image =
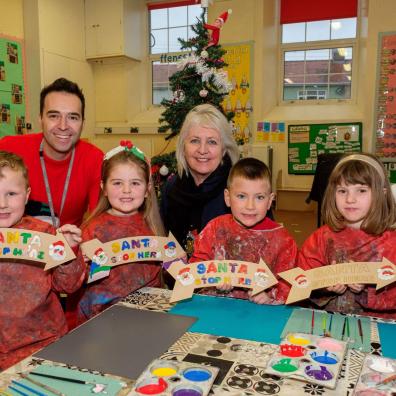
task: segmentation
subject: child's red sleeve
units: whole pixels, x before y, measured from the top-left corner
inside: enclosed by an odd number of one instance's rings
[[[305,270],[316,268],[325,265],[327,265],[324,254],[325,249],[323,245],[322,239],[322,235],[321,228],[309,236],[304,242],[298,255],[297,262],[297,266]]]
[[[272,269],[275,276],[280,272],[283,272],[291,269],[295,267],[297,262],[298,250],[297,245],[293,238],[289,234],[284,240],[284,244],[277,257],[276,262]],[[278,283],[272,290],[271,288],[270,294],[276,302],[281,303],[285,303],[290,290],[290,286],[288,282],[278,277]]]
[[[214,259],[213,247],[214,243],[215,235],[215,230],[213,226],[211,221],[201,232],[196,238],[194,242],[194,251],[192,256],[189,261],[190,263],[200,261],[204,261]]]

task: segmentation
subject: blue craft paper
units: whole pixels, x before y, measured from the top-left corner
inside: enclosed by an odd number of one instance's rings
[[[379,332],[379,336],[383,355],[385,357],[396,359],[396,346],[395,339],[396,329],[395,324],[385,323],[378,322],[377,324]]]
[[[193,295],[192,299],[180,302],[169,311],[174,314],[186,315],[198,317],[198,321],[193,324],[188,330],[192,332],[204,333],[269,343],[278,344],[280,340],[280,335],[293,309],[283,305],[276,306],[266,305],[259,305],[249,301],[223,297],[216,297],[200,295]]]

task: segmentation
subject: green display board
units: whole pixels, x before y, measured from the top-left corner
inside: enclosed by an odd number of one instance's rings
[[[23,134],[25,127],[25,90],[24,77],[23,52],[22,43],[14,39],[0,35],[0,137],[6,135]]]
[[[395,184],[396,184],[396,162],[390,162],[384,161],[386,162],[383,162],[385,168],[387,172],[390,183]]]
[[[288,125],[288,174],[314,174],[316,169],[318,155],[328,153],[353,153],[362,151],[362,123],[344,123]]]

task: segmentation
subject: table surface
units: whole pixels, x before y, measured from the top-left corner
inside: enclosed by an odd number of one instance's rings
[[[233,312],[228,312],[226,303],[223,312],[216,312],[216,321],[227,325],[227,317],[245,324],[235,328],[231,335],[224,336],[221,326],[213,326],[213,320],[201,319],[162,354],[159,358],[218,366],[220,370],[210,394],[218,396],[279,395],[295,396],[306,395],[335,396],[352,395],[365,354],[357,350],[349,349],[343,364],[336,389],[332,390],[317,385],[266,374],[264,370],[270,357],[277,349],[280,334],[292,309],[284,306],[273,307],[269,306],[259,306],[246,302],[242,304],[251,304],[252,309],[246,309],[246,317],[242,318]],[[171,310],[175,314],[183,304],[177,305],[169,303],[171,291],[163,289],[143,288],[127,297],[118,304],[131,308],[164,312]],[[119,396],[127,396],[135,379],[127,379],[75,366],[68,366],[61,362],[51,362],[32,356],[0,374],[0,388],[6,388],[13,378],[17,378],[16,373],[28,371],[44,363],[59,366],[64,366],[81,371],[86,371],[123,380],[127,386],[119,392]],[[381,335],[390,351],[394,347],[392,332],[393,323],[379,324]],[[371,353],[382,354],[376,320],[372,320]],[[263,329],[262,333],[251,336],[249,329]],[[232,302],[227,305],[239,306],[239,302]],[[198,311],[196,316],[200,316]]]

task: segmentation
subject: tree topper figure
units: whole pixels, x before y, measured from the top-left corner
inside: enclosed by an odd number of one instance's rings
[[[206,24],[204,24],[205,29],[206,29],[211,31],[210,36],[210,38],[208,44],[205,48],[218,44],[220,36],[220,31],[226,21],[227,21],[228,15],[232,13],[232,12],[231,8],[227,11],[223,12],[220,16],[215,19],[214,25]]]

